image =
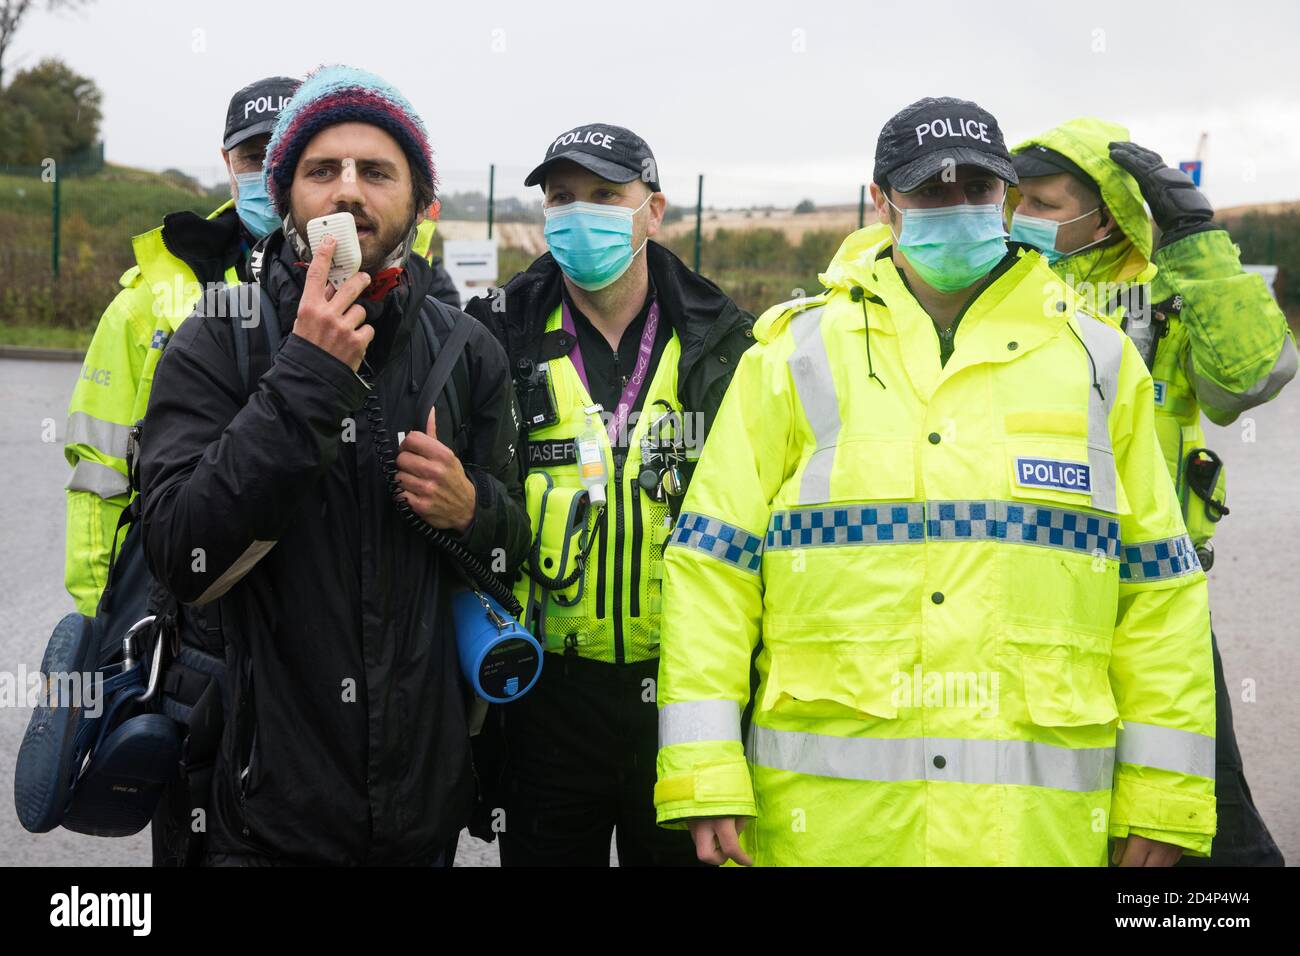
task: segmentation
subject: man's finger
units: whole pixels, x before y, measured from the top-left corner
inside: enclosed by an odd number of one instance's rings
[[[753,866],[753,861],[740,847],[737,827],[735,818],[725,818],[718,821],[717,831],[718,839],[723,854],[736,862],[746,866]]]
[[[325,293],[328,286],[328,273],[332,263],[332,255],[335,250],[336,242],[332,236],[326,236],[317,247],[308,268],[306,281],[303,294],[303,299],[320,297],[328,301],[330,297]]]
[[[436,440],[437,438],[436,405],[430,409],[426,427],[426,434]]]
[[[364,272],[358,272],[347,279],[337,290],[334,296],[330,298],[331,303],[337,304],[340,311],[348,309],[368,286],[370,282],[370,276]]]
[[[401,451],[411,453],[425,459],[440,461],[444,461],[451,456],[450,449],[434,437],[419,431],[413,431],[408,433],[401,446]]]
[[[406,473],[436,484],[445,481],[447,476],[447,468],[443,462],[414,453],[409,450],[401,450],[394,463],[400,472]]]
[[[716,821],[702,821],[701,824],[690,828],[695,843],[697,858],[702,862],[709,863],[716,866],[721,866],[727,858],[716,848],[715,829]]]
[[[1123,867],[1141,867],[1145,865],[1146,859],[1149,854],[1149,846],[1142,840],[1129,839],[1127,843],[1119,865]]]
[[[358,304],[354,304],[343,313],[344,320],[348,322],[353,329],[359,329],[366,323],[366,313],[365,308]]]
[[[375,334],[375,329],[373,325],[363,325],[355,332],[363,349],[363,357],[365,351],[373,339]]]

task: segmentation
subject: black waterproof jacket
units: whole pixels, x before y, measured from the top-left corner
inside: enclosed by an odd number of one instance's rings
[[[143,435],[140,465],[144,543],[152,573],[180,600],[216,609],[226,647],[225,725],[210,799],[208,852],[327,864],[417,864],[431,861],[466,822],[474,797],[466,708],[448,602],[459,581],[442,555],[398,514],[384,479],[363,405],[367,387],[344,363],[291,332],[305,276],[277,231],[268,240],[260,277],[286,335],[274,357],[260,328],[249,329],[251,397],[246,395],[236,359],[231,319],[197,311],[172,338],[157,369]],[[463,542],[482,559],[512,572],[527,551],[529,533],[517,456],[517,416],[504,352],[488,331],[476,323],[466,350],[471,395],[462,398],[463,425],[453,436],[444,392],[437,402],[438,437],[458,454],[477,490],[477,514]],[[371,312],[378,333],[366,356],[390,435],[424,429],[428,411],[416,405],[433,360],[419,315],[432,282],[429,264],[411,256],[404,283]]]

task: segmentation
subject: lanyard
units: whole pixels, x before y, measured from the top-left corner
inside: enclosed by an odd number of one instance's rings
[[[637,360],[632,374],[625,385],[614,413],[607,425],[607,432],[611,446],[619,447],[618,436],[622,433],[631,410],[640,394],[647,378],[659,319],[659,307],[656,299],[649,308],[640,342]],[[589,395],[591,391],[588,381],[574,323],[566,301],[562,301],[562,328],[573,336],[575,344],[570,354],[570,359]]]

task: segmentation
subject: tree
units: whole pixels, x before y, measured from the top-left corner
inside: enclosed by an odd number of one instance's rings
[[[39,4],[37,0],[0,0],[0,89],[3,89],[4,69],[4,59],[22,22],[30,11]],[[48,12],[58,12],[62,10],[73,10],[85,6],[91,0],[45,0],[44,5]]]
[[[93,81],[72,71],[65,63],[53,58],[43,60],[32,69],[19,72],[7,89],[0,94],[0,162],[21,165],[36,165],[46,158],[65,161],[87,150],[98,140],[102,111],[102,94]]]
[[[815,211],[815,205],[811,199],[805,198],[796,205],[793,211],[796,214],[807,214]]]

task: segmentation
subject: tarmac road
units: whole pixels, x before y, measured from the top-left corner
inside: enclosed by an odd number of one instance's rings
[[[1300,496],[1300,386],[1293,385],[1277,401],[1247,413],[1244,419],[1225,429],[1206,424],[1208,441],[1228,464],[1231,513],[1223,522],[1216,541],[1218,560],[1210,576],[1215,628],[1223,654],[1241,749],[1256,802],[1289,863],[1300,862],[1300,628]],[[0,518],[0,677],[37,670],[50,629],[73,606],[63,587],[64,490],[69,471],[62,454],[67,403],[81,366],[76,363],[0,359],[0,448],[6,504]],[[0,865],[148,865],[150,854],[147,833],[115,840],[80,836],[61,829],[38,837],[22,829],[10,803],[14,759],[31,712],[20,699],[17,704],[0,701]],[[497,849],[463,834],[456,865],[497,866]],[[1240,699],[1253,684],[1253,702]],[[43,441],[52,427],[55,441]]]

